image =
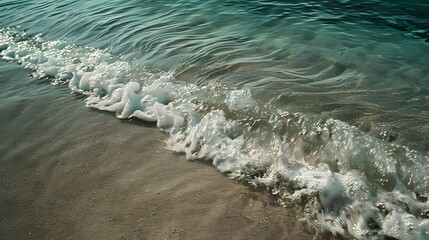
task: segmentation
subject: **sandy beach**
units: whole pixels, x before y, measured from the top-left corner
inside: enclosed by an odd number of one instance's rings
[[[26,71],[3,62],[3,72],[1,76],[2,94],[11,94],[13,101],[0,103],[0,136],[0,233],[1,239],[307,239],[320,238],[299,221],[292,210],[277,205],[273,197],[264,192],[257,192],[224,176],[210,164],[187,161],[183,155],[173,153],[165,149],[164,140],[166,136],[156,128],[140,121],[118,120],[113,115],[84,107],[81,97],[70,95],[64,86],[52,86],[43,81],[26,78]]]
[[[368,239],[429,240],[429,67],[429,9],[426,1],[280,1],[274,0],[240,1],[197,0],[189,1],[128,1],[42,0],[34,1],[0,0],[0,240],[31,239],[155,239],[256,239]],[[224,173],[235,173],[236,180]]]

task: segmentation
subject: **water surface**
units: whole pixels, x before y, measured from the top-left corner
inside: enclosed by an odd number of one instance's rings
[[[389,237],[400,239],[427,239],[429,227],[428,131],[429,109],[427,102],[429,95],[429,4],[423,1],[392,2],[388,1],[286,1],[280,0],[238,1],[119,1],[23,1],[7,0],[0,3],[0,49],[4,60],[17,62],[30,71],[33,77],[68,86],[74,94],[85,96],[86,106],[113,112],[120,118],[137,118],[154,123],[169,135],[167,145],[171,150],[185,153],[188,159],[202,159],[210,161],[221,171],[258,186],[264,186],[277,195],[282,203],[303,205],[303,215],[309,222],[334,233],[359,239],[381,239]],[[27,91],[9,91],[4,89],[1,96],[2,104],[12,104],[18,96],[32,97]],[[30,85],[20,82],[15,88],[30,89]]]

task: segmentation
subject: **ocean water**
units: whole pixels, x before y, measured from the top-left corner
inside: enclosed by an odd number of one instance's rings
[[[209,161],[222,172],[258,188],[265,188],[278,197],[280,204],[295,206],[302,210],[301,218],[314,227],[350,239],[429,239],[429,3],[424,1],[358,1],[232,0],[228,1],[208,0],[151,1],[131,0],[94,1],[72,0],[57,1],[1,0],[0,5],[0,57],[12,65],[19,64],[29,72],[32,79],[66,88],[88,107],[113,112],[121,119],[134,118],[153,123],[167,134],[166,145],[172,151],[184,153],[189,160]],[[0,95],[1,104],[12,104],[19,97],[31,98],[32,94],[44,94],[34,89],[34,83],[18,82],[14,88],[9,82]]]

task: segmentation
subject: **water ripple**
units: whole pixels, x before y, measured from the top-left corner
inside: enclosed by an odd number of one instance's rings
[[[360,106],[372,106],[368,108],[360,108],[362,119],[372,119],[366,122],[374,127],[389,125],[414,129],[413,120],[401,118],[405,113],[417,119],[429,112],[424,100],[410,101],[407,94],[412,95],[412,99],[426,99],[429,79],[427,64],[428,48],[424,42],[429,40],[429,4],[419,1],[389,3],[380,0],[350,1],[338,1],[257,0],[253,1],[232,0],[220,2],[215,0],[203,1],[149,2],[116,0],[107,2],[66,0],[23,1],[9,0],[0,2],[0,27],[20,25],[30,35],[42,33],[49,39],[64,39],[73,43],[109,49],[115,53],[156,68],[174,72],[178,79],[201,85],[218,82],[230,87],[249,88],[264,100],[286,110],[322,112],[360,126],[362,120],[356,120],[356,112],[344,101],[351,99]],[[423,142],[426,137],[417,130],[425,125],[423,119],[413,132],[417,138],[409,137],[403,142]],[[398,94],[406,87],[422,90]],[[392,117],[384,117],[387,111]],[[409,103],[416,107],[408,109]],[[351,116],[346,115],[348,107]],[[19,11],[27,14],[15,14]],[[377,105],[377,111],[372,110]]]

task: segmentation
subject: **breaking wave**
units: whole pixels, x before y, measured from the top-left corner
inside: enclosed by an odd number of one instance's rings
[[[429,157],[406,146],[373,137],[357,128],[339,120],[322,117],[316,114],[306,114],[267,107],[262,100],[254,96],[251,89],[229,87],[214,82],[204,85],[195,85],[175,79],[175,72],[164,72],[114,55],[105,50],[69,44],[63,41],[46,41],[39,35],[28,37],[24,31],[14,28],[0,30],[0,55],[4,60],[15,62],[32,71],[32,77],[49,80],[54,84],[67,85],[73,94],[85,95],[85,106],[115,113],[119,119],[137,118],[147,122],[151,122],[168,135],[166,145],[172,151],[184,153],[187,159],[209,161],[222,172],[257,187],[265,187],[284,204],[294,204],[303,208],[303,218],[312,225],[342,236],[351,236],[357,239],[381,239],[386,236],[399,239],[429,239]]]

